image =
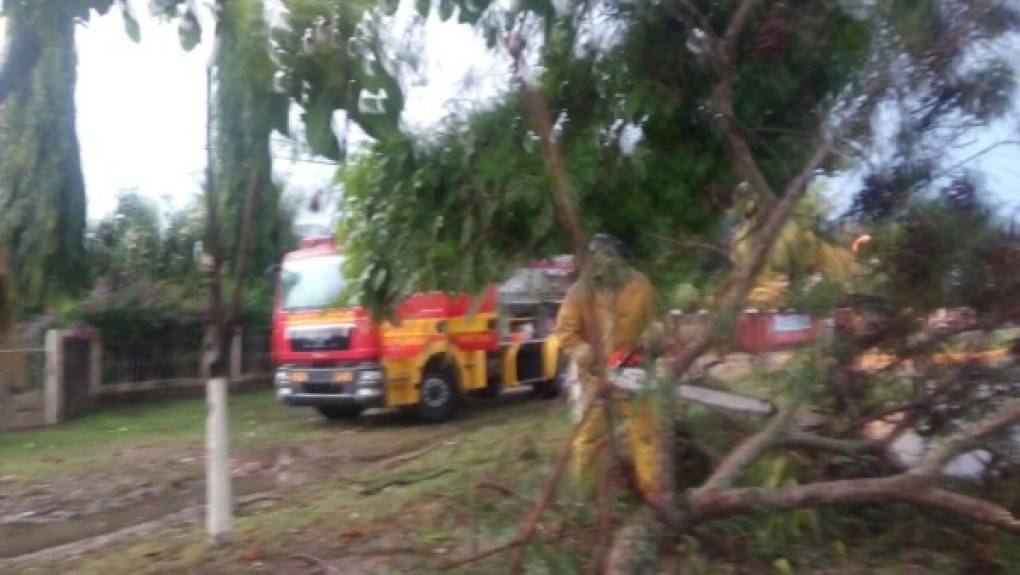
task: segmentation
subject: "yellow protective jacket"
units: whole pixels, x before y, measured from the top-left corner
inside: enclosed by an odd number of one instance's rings
[[[576,282],[568,291],[558,314],[555,332],[564,353],[576,357],[577,352],[586,349],[585,328],[591,320],[588,302],[591,292],[595,291],[595,312],[601,327],[600,333],[606,345],[603,356],[607,357],[613,351],[620,350],[631,351],[637,348],[646,329],[655,318],[656,300],[654,288],[648,278],[634,269],[630,278],[619,289],[608,292],[594,290],[583,280]]]
[[[640,345],[644,333],[655,319],[655,293],[648,277],[634,270],[631,276],[621,288],[606,293],[596,292],[594,310],[601,327],[601,334],[606,346],[604,358],[614,351],[634,352]],[[657,502],[663,494],[661,476],[662,434],[654,403],[646,399],[620,401],[621,412],[628,431],[638,484],[645,497]],[[578,418],[580,427],[575,437],[572,456],[572,473],[578,488],[587,493],[592,493],[609,426],[605,409],[588,409],[583,397],[588,392],[583,392],[574,399],[581,402],[581,409],[588,416]],[[583,279],[571,287],[559,312],[555,333],[560,340],[561,349],[580,365],[589,348],[585,336],[585,328],[591,320],[588,302],[592,290]],[[590,382],[587,375],[580,375],[586,387]]]

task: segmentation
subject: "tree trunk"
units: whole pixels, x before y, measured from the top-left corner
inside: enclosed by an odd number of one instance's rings
[[[218,197],[215,178],[213,95],[214,67],[210,64],[207,68],[206,81],[207,111],[206,115],[207,157],[205,195],[206,209],[206,253],[211,257],[211,268],[209,272],[210,299],[209,304],[210,321],[213,327],[213,334],[204,352],[209,374],[213,377],[221,377],[226,375],[227,366],[226,355],[226,337],[227,327],[224,314],[222,296],[222,276],[223,262],[219,239]]]

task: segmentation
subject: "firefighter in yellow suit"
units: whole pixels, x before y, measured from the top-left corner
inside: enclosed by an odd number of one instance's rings
[[[625,246],[611,236],[600,234],[593,237],[589,245],[589,269],[568,291],[558,315],[555,332],[576,378],[574,387],[582,408],[574,413],[579,428],[573,447],[572,473],[581,491],[590,492],[599,469],[599,456],[605,449],[608,427],[603,401],[613,401],[617,409],[613,410],[627,430],[639,488],[646,499],[657,502],[661,493],[661,433],[654,399],[647,393],[599,393],[602,388],[592,372],[592,351],[586,339],[586,327],[592,320],[589,299],[594,298],[594,311],[604,346],[601,358],[632,358],[644,353],[643,341],[656,323],[656,298],[654,289],[648,278],[629,264]]]

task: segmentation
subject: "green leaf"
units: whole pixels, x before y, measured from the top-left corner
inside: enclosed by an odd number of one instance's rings
[[[454,9],[454,5],[453,0],[440,0],[439,11],[440,19],[444,21],[448,20],[452,16]]]
[[[123,14],[125,30],[131,40],[136,43],[140,42],[141,38],[141,32],[138,20],[135,17],[132,10],[128,4],[125,4],[123,10]]]
[[[418,13],[423,17],[427,18],[431,7],[431,0],[416,0],[416,8]]]
[[[107,14],[112,6],[113,2],[112,0],[102,0],[93,3],[92,7],[101,17]],[[121,4],[126,4],[125,0],[121,0]]]
[[[191,51],[198,45],[201,40],[202,32],[201,26],[195,14],[189,9],[182,18],[178,28],[179,39],[182,47],[185,51]]]
[[[332,129],[332,117],[335,110],[332,104],[321,98],[311,103],[302,117],[306,128],[306,136],[309,146],[314,153],[335,160],[339,158],[340,152],[336,136]]]

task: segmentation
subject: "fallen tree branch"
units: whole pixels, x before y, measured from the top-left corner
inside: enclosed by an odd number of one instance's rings
[[[644,509],[632,515],[629,519],[618,531],[605,563],[605,573],[612,575],[621,574],[645,573],[653,571],[658,551],[658,541],[661,537],[661,532],[665,524],[656,517],[657,514],[648,509]]]
[[[905,501],[911,504],[939,509],[951,512],[956,515],[981,523],[995,527],[1003,531],[1020,535],[1020,520],[1012,515],[1008,509],[987,501],[942,489],[933,488],[920,491],[906,493]]]
[[[686,502],[690,525],[735,514],[768,512],[826,505],[874,503],[904,503],[937,508],[1020,535],[1020,522],[1006,509],[993,503],[930,487],[947,463],[960,453],[977,447],[980,441],[1020,423],[1020,401],[1013,401],[1001,407],[980,421],[950,437],[938,448],[931,451],[915,466],[897,475],[889,477],[828,481],[796,486],[770,489],[742,488],[722,490],[703,488],[689,492]],[[777,417],[765,430],[743,443],[741,456],[730,456],[727,469],[735,469],[751,453],[760,454],[773,436]],[[719,471],[712,475],[717,485]],[[819,444],[819,438],[812,438],[812,442]],[[773,427],[771,435],[765,432]]]
[[[927,400],[921,400],[885,409],[879,412],[863,416],[846,425],[839,434],[842,435],[853,433],[864,427],[870,423],[883,420],[900,413],[917,410],[928,406],[930,402]]]
[[[580,430],[592,411],[593,407],[589,407],[585,412],[580,421],[573,426],[569,436],[562,446],[552,471],[547,478],[542,490],[534,502],[517,540],[518,551],[511,568],[511,573],[518,573],[522,568],[527,545],[536,532],[541,517],[557,489],[569,461],[574,442]]]
[[[490,557],[517,547],[525,543],[519,537],[507,543],[468,557],[443,564],[438,567],[439,570],[444,571],[450,570],[481,561]],[[560,539],[588,533],[598,530],[597,526],[583,528],[569,531],[564,531],[556,535],[555,539]]]
[[[311,563],[319,567],[322,573],[329,575],[341,575],[340,571],[339,571],[331,565],[322,559],[306,553],[299,553],[295,554],[292,554],[291,557],[303,560]]]
[[[719,535],[710,531],[702,529],[692,529],[690,534],[698,540],[706,552],[710,555],[735,565],[740,573],[751,575],[763,574],[772,575],[776,572],[770,565],[752,557],[747,553],[747,549],[741,546],[741,542],[731,542]]]
[[[450,570],[474,563],[517,547],[524,543],[518,538],[507,543],[473,555],[463,559],[443,564],[439,568],[439,570]]]
[[[1020,521],[1006,509],[993,503],[939,489],[918,487],[919,480],[901,473],[893,477],[829,481],[797,486],[769,489],[741,488],[718,491],[700,491],[691,493],[687,500],[691,521],[698,524],[739,514],[760,513],[835,505],[860,504],[902,503],[941,509],[969,519],[1020,535]]]
[[[730,487],[739,477],[740,473],[763,454],[777,444],[788,430],[791,421],[796,412],[796,408],[784,407],[779,412],[769,423],[765,428],[745,440],[727,455],[719,464],[699,490],[716,490]]]
[[[611,540],[610,532],[612,524],[609,498],[611,490],[610,479],[610,466],[605,466],[601,471],[596,503],[598,514],[598,532],[597,541],[590,567],[590,574],[598,575],[608,550],[608,544]]]
[[[978,447],[980,441],[991,435],[996,434],[1015,424],[1020,423],[1020,400],[1015,400],[1001,407],[980,421],[945,439],[938,448],[932,450],[922,458],[920,462],[909,470],[910,474],[930,477],[938,475],[946,464],[959,454]]]
[[[784,447],[802,448],[833,452],[848,455],[859,455],[880,452],[884,446],[881,441],[857,440],[852,440],[832,438],[794,429],[779,444]]]
[[[446,474],[454,472],[449,468],[444,468],[420,476],[404,478],[398,478],[382,482],[376,485],[364,487],[357,490],[360,495],[373,495],[378,493],[389,487],[398,486],[406,486],[425,481],[437,478]]]
[[[482,478],[476,482],[476,488],[483,489],[488,489],[496,492],[504,496],[516,499],[520,498],[517,493],[510,488],[490,478]]]

